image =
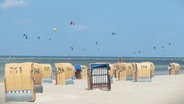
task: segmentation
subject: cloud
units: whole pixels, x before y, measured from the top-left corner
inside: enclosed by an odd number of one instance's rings
[[[28,3],[24,0],[6,0],[2,3],[0,3],[0,10],[1,8],[4,9],[12,7],[22,6],[26,6],[27,4]]]

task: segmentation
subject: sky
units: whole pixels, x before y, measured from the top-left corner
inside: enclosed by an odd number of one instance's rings
[[[0,56],[8,55],[9,56],[13,55],[24,56],[108,56],[139,57],[184,57],[184,6],[184,0],[0,0]],[[75,24],[70,24],[71,21]],[[55,27],[56,31],[53,31]]]

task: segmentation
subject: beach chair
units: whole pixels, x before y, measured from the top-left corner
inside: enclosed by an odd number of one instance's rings
[[[146,63],[132,63],[132,64],[134,68],[132,74],[132,80],[135,82],[151,82],[152,80],[152,72],[150,68],[150,65]]]
[[[118,78],[118,74],[120,69],[119,64],[120,63],[114,63],[113,66],[113,73],[115,78]]]
[[[65,85],[66,83],[66,85],[70,84],[74,84],[75,69],[73,65],[70,63],[55,63],[55,66],[57,70],[56,75],[55,73],[56,79],[56,85]]]
[[[92,63],[88,65],[88,89],[91,90],[94,88],[98,88],[102,90],[105,90],[110,91],[111,89],[111,82],[109,72],[110,69],[109,64],[105,63]]]
[[[153,62],[143,62],[141,63],[149,64],[150,65],[150,69],[152,74],[152,78],[153,76],[154,78],[155,66]]]
[[[117,62],[116,67],[117,68],[115,74],[117,79],[120,80],[132,80],[132,73],[133,67],[131,63],[120,62],[122,63],[118,63]]]
[[[111,83],[113,83],[114,71],[114,64],[113,64],[106,62],[95,62],[99,64],[105,64],[103,63],[108,64],[109,64],[109,68],[111,69],[108,70],[109,76],[110,74]]]
[[[178,75],[180,71],[180,64],[176,63],[170,63],[169,66],[170,66],[169,73],[171,75]]]
[[[36,93],[43,93],[43,85],[42,81],[43,75],[40,64],[38,63],[28,62],[23,63],[25,66],[25,68],[30,68],[34,70],[32,72],[33,80],[35,84]]]
[[[50,64],[40,64],[41,69],[43,74],[43,82],[48,83],[52,83],[52,68]]]
[[[33,71],[34,69],[31,67],[27,67],[25,64],[21,63],[8,63],[6,64],[5,65],[5,76],[4,80],[5,92],[5,100],[6,102],[13,101],[30,101],[34,102],[36,99],[36,92],[34,80]]]
[[[87,66],[83,65],[80,65],[82,71],[81,72],[81,79],[86,80],[87,78]]]

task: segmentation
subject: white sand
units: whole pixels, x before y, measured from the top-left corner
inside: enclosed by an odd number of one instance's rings
[[[63,85],[57,86],[53,84],[44,83],[44,93],[37,93],[36,96],[36,101],[34,102],[4,102],[4,85],[1,81],[0,86],[0,104],[5,104],[3,103],[12,104],[184,104],[184,75],[164,75],[160,76],[155,76],[152,80],[152,82],[142,82],[120,81],[116,81],[116,79],[115,78],[111,88],[112,86],[111,91],[102,91],[98,89],[90,90],[86,90],[87,86],[87,81],[85,80],[75,80],[75,85]]]

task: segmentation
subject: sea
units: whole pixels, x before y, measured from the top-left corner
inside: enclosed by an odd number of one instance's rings
[[[89,63],[102,62],[114,63],[118,62],[118,58],[120,57],[82,57],[76,56],[78,57],[72,56],[35,56],[0,56],[0,81],[2,82],[4,79],[4,74],[5,64],[8,63],[12,63],[29,62],[46,63],[47,63],[51,64],[53,71],[52,77],[53,76],[54,78],[54,73],[56,73],[56,69],[54,65],[54,63],[66,62],[70,62],[71,63],[75,66],[76,65],[88,65]],[[168,68],[169,64],[173,62],[178,63],[180,64],[181,68],[180,73],[183,74],[184,74],[184,57],[121,57],[123,62],[153,62],[155,66],[155,75],[168,75],[169,73]]]

